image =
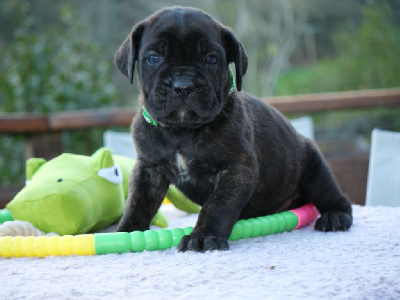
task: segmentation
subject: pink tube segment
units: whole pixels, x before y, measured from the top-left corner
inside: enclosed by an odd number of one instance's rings
[[[293,212],[297,216],[299,220],[298,225],[294,228],[297,229],[308,225],[316,219],[318,215],[318,211],[312,203],[308,203],[308,204],[302,207],[295,209],[289,211]]]

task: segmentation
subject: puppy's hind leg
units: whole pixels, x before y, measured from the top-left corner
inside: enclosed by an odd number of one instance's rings
[[[312,143],[307,145],[308,149],[305,162],[305,166],[306,166],[301,183],[300,192],[303,199],[307,202],[312,202],[320,212],[321,216],[317,221],[315,225],[315,229],[321,231],[341,231],[349,229],[352,224],[352,210],[350,201],[342,192],[337,184],[333,175],[319,151]]]

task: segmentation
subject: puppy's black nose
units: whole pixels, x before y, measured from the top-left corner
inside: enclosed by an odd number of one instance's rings
[[[194,91],[195,90],[194,85],[192,82],[188,81],[175,81],[172,87],[175,92],[177,96],[183,100],[186,100]]]

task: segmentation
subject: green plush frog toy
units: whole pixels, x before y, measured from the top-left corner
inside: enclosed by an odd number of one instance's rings
[[[32,158],[28,160],[26,166],[27,184],[7,206],[14,220],[27,221],[45,233],[54,232],[60,235],[76,235],[99,230],[118,221],[122,214],[128,191],[129,176],[135,161],[129,158],[112,154],[108,148],[101,148],[90,157],[86,156],[65,153],[49,161],[41,158]],[[199,213],[199,207],[188,199],[173,186],[170,186],[167,195],[168,199],[179,209],[192,213]],[[151,223],[163,228],[169,226],[165,217],[160,210]]]

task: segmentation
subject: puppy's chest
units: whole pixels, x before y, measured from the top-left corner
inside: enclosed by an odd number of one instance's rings
[[[186,157],[179,152],[177,152],[173,160],[173,173],[177,184],[190,183],[195,186],[199,184],[202,185],[205,183],[216,185],[219,179],[219,175],[221,172],[220,168],[218,168],[216,163],[204,160],[204,159]]]
[[[175,177],[177,178],[178,183],[188,182],[192,182],[194,185],[196,180],[196,176],[194,176],[193,172],[190,172],[189,169],[190,163],[192,163],[192,160],[185,160],[185,158],[178,151],[175,156],[174,164],[176,169],[175,173]]]

